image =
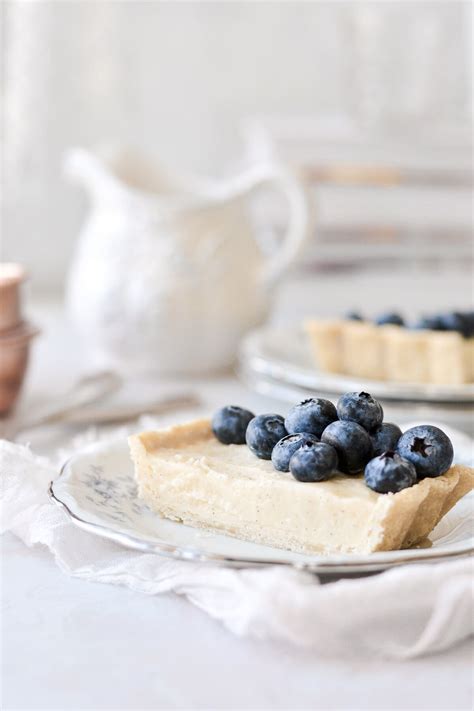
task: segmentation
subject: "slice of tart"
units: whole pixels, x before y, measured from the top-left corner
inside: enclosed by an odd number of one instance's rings
[[[320,368],[326,372],[335,373],[345,373],[345,362],[342,341],[342,335],[346,322],[343,320],[310,320],[305,324],[305,328],[309,337],[313,354]]]
[[[407,383],[424,383],[431,382],[430,359],[429,349],[430,345],[430,338],[427,331],[417,331],[397,326],[372,326],[381,331],[385,346],[384,353],[386,378],[394,382]],[[450,377],[446,377],[443,382],[447,382]]]
[[[352,321],[347,321],[342,330],[342,348],[344,356],[344,372],[352,376],[377,380],[384,379],[385,375],[384,341],[383,334],[383,328],[376,328],[371,323]]]
[[[428,348],[430,382],[437,384],[443,384],[447,383],[459,385],[472,380],[471,372],[472,356],[472,343],[474,339],[465,339],[460,334],[453,332],[430,332]]]
[[[473,469],[455,465],[438,478],[426,478],[418,483],[395,494],[379,494],[367,487],[362,476],[336,475],[327,481],[308,483],[297,482],[290,473],[276,471],[270,461],[257,458],[245,445],[221,445],[212,432],[210,420],[203,419],[161,430],[133,435],[129,440],[139,494],[152,510],[164,517],[189,525],[223,533],[249,541],[304,553],[370,552],[402,549],[415,545],[426,537],[450,508],[473,487]]]

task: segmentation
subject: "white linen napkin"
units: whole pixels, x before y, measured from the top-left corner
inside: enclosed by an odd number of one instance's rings
[[[184,596],[236,634],[263,639],[277,639],[339,655],[367,654],[396,658],[409,658],[444,650],[474,633],[472,559],[465,559],[439,564],[419,564],[400,567],[373,576],[321,584],[316,576],[289,568],[277,566],[258,569],[233,569],[161,558],[157,555],[136,552],[77,528],[63,511],[48,501],[47,486],[58,470],[51,460],[37,456],[26,447],[0,440],[1,506],[0,531],[12,531],[29,546],[42,544],[48,547],[58,565],[65,573],[91,581],[127,586],[138,592],[152,595],[171,591]],[[450,430],[455,447],[457,462],[471,463],[472,439]]]

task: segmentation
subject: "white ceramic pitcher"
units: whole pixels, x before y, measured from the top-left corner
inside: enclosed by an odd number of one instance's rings
[[[105,159],[82,149],[73,149],[66,154],[67,173],[82,183],[91,197],[91,209],[80,235],[68,282],[67,303],[70,315],[96,363],[129,372],[204,372],[226,367],[233,361],[242,333],[263,321],[267,312],[271,289],[302,247],[309,230],[309,210],[306,195],[296,178],[284,169],[265,165],[255,167],[243,175],[222,183],[213,183],[157,171],[131,154],[121,151]],[[289,205],[288,227],[280,248],[268,258],[260,251],[244,202],[259,184],[272,182],[286,194]]]

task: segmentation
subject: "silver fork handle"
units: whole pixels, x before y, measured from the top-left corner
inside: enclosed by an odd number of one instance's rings
[[[44,409],[24,419],[19,414],[15,414],[6,420],[0,430],[1,438],[13,440],[18,433],[44,425],[65,420],[70,415],[84,407],[95,403],[119,389],[122,384],[122,378],[110,370],[82,377],[69,392],[62,396],[59,402],[45,410]]]

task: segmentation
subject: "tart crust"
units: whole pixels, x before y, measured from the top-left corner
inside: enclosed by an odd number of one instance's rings
[[[423,540],[457,501],[474,487],[474,471],[466,467],[456,465],[439,478],[427,478],[412,487],[395,494],[378,494],[367,487],[362,476],[337,475],[327,482],[299,483],[289,474],[275,471],[270,461],[258,460],[245,445],[223,445],[213,436],[209,419],[203,419],[161,430],[130,436],[129,441],[139,495],[153,511],[164,517],[192,526],[220,532],[242,539],[304,553],[369,552],[401,549],[415,545]]]
[[[321,320],[308,320],[305,324],[313,357],[318,367],[327,372],[405,383],[429,383],[439,385],[459,385],[474,381],[474,338],[464,338],[456,332],[416,331],[394,325],[380,326],[371,323],[346,320]]]

